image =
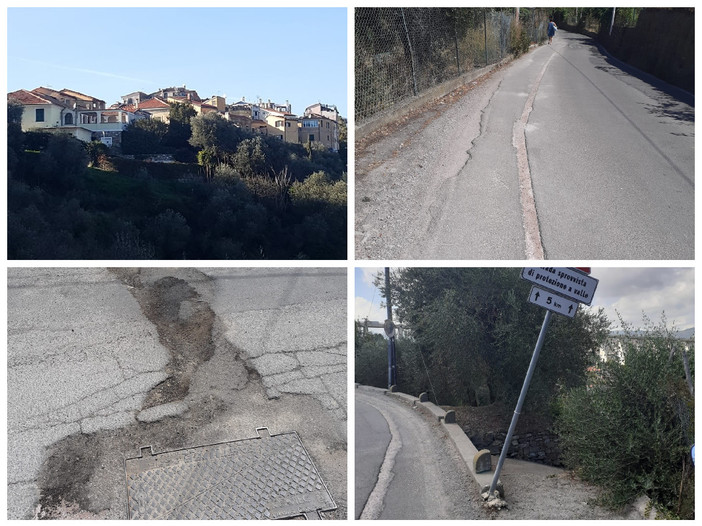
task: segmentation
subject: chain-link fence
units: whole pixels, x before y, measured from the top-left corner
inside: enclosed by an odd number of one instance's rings
[[[426,89],[474,69],[498,62],[514,51],[520,36],[514,29],[515,9],[451,8],[356,8],[355,13],[355,116],[358,123],[404,99],[418,95]],[[546,37],[547,14],[539,9],[522,9],[520,14],[522,42],[542,42]]]

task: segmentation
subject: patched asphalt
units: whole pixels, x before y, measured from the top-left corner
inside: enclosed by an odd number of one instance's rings
[[[85,269],[9,269],[8,277],[8,518],[126,518],[123,460],[143,446],[152,445],[156,451],[255,437],[255,427],[266,426],[274,433],[297,431],[340,507],[325,518],[346,518],[346,269],[293,269],[271,273],[269,269],[234,269],[203,272],[197,269]]]

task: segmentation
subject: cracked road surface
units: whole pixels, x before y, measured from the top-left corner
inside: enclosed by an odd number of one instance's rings
[[[631,69],[601,53],[588,37],[560,31],[552,46],[544,45],[462,89],[430,103],[401,122],[356,143],[356,258],[361,259],[690,259],[694,257],[694,104],[687,95],[649,77],[636,76]]]
[[[8,518],[81,518],[126,519],[126,500],[123,460],[139,453],[139,447],[150,445],[158,452],[257,436],[256,427],[267,426],[272,434],[296,430],[340,508],[323,515],[331,519],[346,518],[346,269],[111,269],[8,269]]]
[[[412,407],[384,394],[378,389],[360,386],[356,390],[356,433],[355,518],[367,519],[483,519],[488,517],[481,504],[477,489],[465,465],[439,423],[431,421]]]

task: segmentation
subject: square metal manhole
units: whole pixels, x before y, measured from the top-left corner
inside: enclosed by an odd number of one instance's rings
[[[129,519],[279,519],[334,510],[337,506],[296,432],[269,435],[266,431],[253,438],[154,454],[150,446],[142,448],[140,457],[125,459],[125,466]]]

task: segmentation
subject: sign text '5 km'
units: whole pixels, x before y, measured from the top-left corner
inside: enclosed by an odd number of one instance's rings
[[[560,314],[573,318],[577,311],[579,304],[578,302],[563,297],[534,285],[532,286],[529,298],[529,302],[545,308],[554,312]]]

